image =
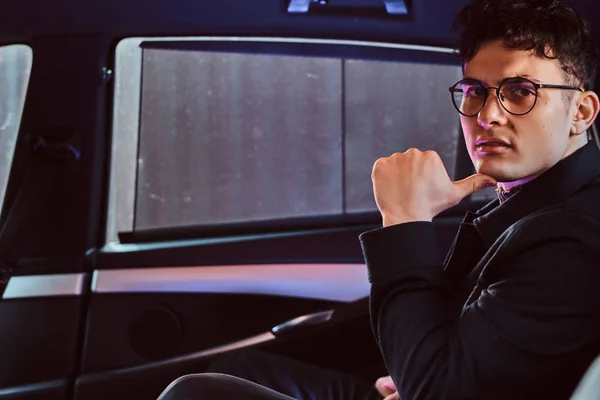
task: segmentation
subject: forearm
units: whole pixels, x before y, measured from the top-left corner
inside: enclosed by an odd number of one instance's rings
[[[448,340],[453,323],[460,315],[460,309],[454,306],[456,302],[447,289],[443,267],[437,263],[435,233],[432,225],[425,223],[414,223],[388,228],[363,235],[362,240],[368,264],[378,266],[370,269],[372,286],[371,297],[371,309],[373,328],[389,371],[399,388],[400,393],[410,394],[410,399],[431,398],[443,398],[438,391],[446,391],[445,382],[447,375],[448,345]]]

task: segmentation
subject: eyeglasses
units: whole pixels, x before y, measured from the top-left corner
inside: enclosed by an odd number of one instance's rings
[[[521,116],[530,112],[536,105],[539,89],[547,88],[552,89],[575,90],[585,92],[580,88],[571,86],[544,84],[535,83],[525,78],[516,77],[504,79],[498,87],[485,87],[482,82],[472,79],[464,79],[449,88],[454,106],[459,113],[467,117],[472,117],[477,115],[485,106],[491,89],[496,89],[496,94],[500,103],[505,110],[511,114]]]

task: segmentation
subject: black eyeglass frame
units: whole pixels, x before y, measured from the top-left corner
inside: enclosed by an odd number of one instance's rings
[[[503,109],[509,113],[516,116],[522,116],[527,114],[532,111],[537,103],[539,89],[547,88],[551,89],[574,90],[585,92],[585,90],[579,87],[564,85],[560,85],[536,83],[528,79],[519,77],[511,77],[503,80],[498,87],[487,87],[481,82],[469,79],[463,79],[449,87],[452,103],[456,110],[462,115],[468,117],[473,117],[479,114],[484,109],[488,99],[490,89],[496,89],[496,96]],[[530,83],[535,89],[535,99],[531,108],[526,113],[514,113],[507,109],[502,100],[500,88],[508,82],[508,81],[516,80]],[[454,93],[457,86],[466,81],[478,82],[485,91],[485,97],[480,110],[473,114],[464,114],[457,105],[455,101]]]

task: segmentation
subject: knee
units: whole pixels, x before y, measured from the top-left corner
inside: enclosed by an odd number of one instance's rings
[[[223,385],[222,381],[225,377],[225,375],[217,374],[190,374],[178,378],[169,385],[163,392],[157,400],[200,400],[209,398]]]
[[[239,350],[220,355],[210,364],[206,371],[207,372],[212,372],[244,377],[248,375],[251,371],[255,370],[260,362],[261,352],[250,350]]]

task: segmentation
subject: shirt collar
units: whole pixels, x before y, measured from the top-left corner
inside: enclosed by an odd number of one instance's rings
[[[521,186],[516,186],[518,187],[513,188],[509,191],[501,191],[497,189],[496,188],[498,198],[500,203],[501,204],[516,193],[521,189]]]
[[[591,141],[571,155],[562,160],[532,181],[522,186],[520,190],[501,204],[498,199],[491,202],[475,213],[468,213],[466,220],[471,220],[487,246],[491,246],[504,231],[517,221],[534,212],[545,207],[561,202],[581,188],[600,173],[600,152],[595,142]]]

